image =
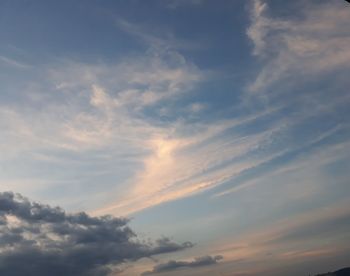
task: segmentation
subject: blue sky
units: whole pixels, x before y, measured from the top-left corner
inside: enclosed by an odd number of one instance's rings
[[[192,241],[196,246],[182,251],[124,264],[122,275],[137,275],[169,260],[190,261],[201,256],[224,256],[213,265],[199,266],[189,264],[180,270],[182,275],[288,275],[323,272],[347,265],[350,249],[346,242],[349,238],[350,156],[349,94],[350,40],[350,6],[344,1],[242,1],[179,0],[123,1],[4,1],[0,2],[0,153],[0,190],[19,192],[33,200],[64,208],[70,212],[85,211],[92,215],[131,216],[131,227],[144,239],[166,236],[178,241]],[[179,275],[179,270],[169,270],[159,275]]]

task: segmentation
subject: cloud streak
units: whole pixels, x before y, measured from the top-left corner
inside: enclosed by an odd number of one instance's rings
[[[340,258],[341,255],[348,256],[349,247],[345,241],[349,238],[348,231],[350,226],[349,221],[350,210],[347,204],[348,199],[335,203],[322,208],[308,211],[276,220],[239,234],[234,235],[218,244],[209,246],[209,248],[216,248],[215,254],[221,254],[225,256],[225,265],[231,267],[231,271],[245,271],[247,275],[270,275],[270,270],[272,275],[281,275],[281,266],[287,266],[283,275],[295,275],[293,270],[297,271],[302,263],[308,262],[310,263],[324,258],[328,261],[333,258]],[[241,260],[238,264],[235,260]],[[278,266],[274,265],[278,262]]]
[[[140,275],[151,275],[160,273],[165,272],[174,271],[179,269],[188,268],[195,268],[205,266],[213,265],[218,263],[218,261],[222,260],[224,256],[218,255],[216,256],[208,256],[198,257],[196,258],[192,261],[177,261],[171,260],[165,263],[157,264],[159,265],[154,266],[152,270],[144,272]]]
[[[257,135],[246,134],[234,131],[259,120],[259,114],[212,122],[189,122],[188,116],[179,114],[172,116],[163,115],[172,104],[191,93],[195,86],[202,81],[206,73],[202,71],[178,52],[172,51],[149,52],[143,56],[129,57],[116,64],[87,64],[69,61],[64,61],[46,69],[48,87],[40,87],[35,91],[43,97],[38,100],[43,107],[38,111],[35,107],[23,109],[19,104],[0,107],[0,112],[4,115],[0,120],[5,129],[3,139],[7,141],[23,141],[13,146],[7,145],[4,149],[3,161],[19,159],[29,149],[37,162],[48,160],[56,160],[55,164],[60,163],[56,155],[71,155],[78,156],[90,153],[91,167],[95,158],[121,163],[119,156],[137,153],[127,166],[130,173],[123,179],[114,180],[115,199],[96,211],[97,215],[106,212],[125,215],[162,203],[196,194],[221,184],[240,172],[255,166],[262,161],[258,157],[251,159],[245,157],[263,145],[270,143],[272,135],[279,131],[281,125],[277,122]],[[199,103],[193,103],[194,112],[203,112]],[[76,168],[84,165],[76,161]],[[48,99],[47,90],[53,92]],[[111,194],[110,189],[101,192]],[[150,115],[150,110],[156,114]],[[99,168],[94,168],[97,174]]]

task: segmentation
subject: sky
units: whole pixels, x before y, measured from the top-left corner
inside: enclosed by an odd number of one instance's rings
[[[306,0],[287,1],[267,0],[107,0],[103,1],[3,0],[0,4],[0,242],[0,275],[89,275],[93,276],[120,275],[189,275],[251,276],[256,275],[308,275],[335,270],[349,265],[350,211],[350,78],[350,5],[346,1]]]

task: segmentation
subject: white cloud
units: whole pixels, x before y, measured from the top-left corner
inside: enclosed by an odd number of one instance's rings
[[[339,144],[325,146],[314,152],[308,152],[286,164],[278,166],[273,170],[263,175],[256,178],[250,179],[238,185],[218,193],[212,197],[219,197],[228,195],[233,193],[237,193],[245,189],[250,188],[253,186],[268,182],[270,178],[277,175],[281,178],[286,177],[289,173],[294,174],[296,173],[300,176],[304,176],[304,179],[313,179],[312,183],[304,183],[299,191],[295,185],[294,192],[304,196],[308,196],[307,190],[316,186],[315,183],[318,175],[322,175],[322,167],[345,157],[350,153],[346,150],[349,146],[349,142],[337,143]],[[333,135],[342,128],[337,126],[313,139],[302,146],[303,148],[310,147]],[[271,161],[275,157],[285,156],[298,149],[299,148],[293,148],[278,153],[274,156],[269,157]],[[311,178],[312,171],[314,175]]]
[[[10,106],[0,105],[0,126],[3,130],[0,146],[2,150],[1,162],[11,157],[21,159],[29,150],[38,160],[61,160],[55,154],[70,152],[78,154],[88,154],[91,161],[89,169],[95,165],[93,159],[96,154],[105,154],[110,162],[120,164],[127,161],[119,156],[136,153],[126,180],[115,180],[115,185],[104,193],[115,194],[115,201],[104,202],[100,212],[130,213],[168,201],[199,193],[217,186],[233,178],[241,172],[256,166],[280,153],[280,148],[263,156],[250,154],[256,150],[269,147],[275,136],[291,126],[290,118],[281,118],[259,133],[243,134],[235,130],[236,126],[243,127],[252,123],[264,114],[255,113],[250,117],[189,124],[185,118],[176,118],[165,124],[161,119],[143,112],[147,108],[162,114],[180,98],[188,93],[207,75],[177,51],[178,42],[160,37],[161,44],[172,45],[159,51],[158,36],[144,38],[138,26],[122,22],[123,27],[135,36],[140,36],[151,48],[142,55],[127,57],[118,63],[102,64],[87,64],[69,61],[63,61],[48,66],[44,84],[35,91],[51,97],[37,97],[36,106],[19,102]],[[256,0],[252,13],[252,25],[247,33],[255,44],[255,54],[264,60],[265,66],[251,88],[255,90],[264,88],[283,77],[284,72],[297,72],[301,65],[320,70],[315,64],[314,51],[324,52],[327,58],[331,58],[336,66],[343,65],[330,48],[338,44],[341,53],[347,52],[342,41],[347,41],[348,30],[341,29],[340,23],[334,23],[317,6],[314,12],[308,12],[301,21],[275,19],[267,15],[267,5]],[[198,102],[186,104],[183,110],[194,113],[203,111],[206,106]],[[330,32],[335,32],[335,37],[324,45],[320,45],[320,36],[316,36],[316,30],[328,37]],[[347,19],[342,12],[337,18],[345,23]],[[317,17],[326,18],[322,25],[318,25]],[[278,112],[278,108],[271,108],[265,112]],[[294,62],[294,58],[304,61],[300,64]],[[323,59],[316,64],[328,63]],[[77,171],[78,176],[84,172]]]
[[[202,72],[194,65],[188,62],[178,53],[172,51],[165,53],[150,53],[143,56],[130,57],[119,63],[110,65],[104,64],[86,64],[63,61],[45,68],[49,75],[40,75],[47,80],[40,85],[35,86],[36,101],[26,103],[19,101],[10,106],[4,103],[0,106],[1,116],[0,125],[3,130],[0,144],[2,151],[0,162],[4,163],[10,160],[22,160],[28,151],[37,163],[46,160],[54,160],[54,166],[61,160],[65,163],[69,161],[58,156],[72,152],[78,155],[88,154],[93,162],[95,155],[104,152],[115,162],[123,162],[120,156],[137,152],[139,156],[134,158],[136,165],[133,171],[135,181],[144,178],[157,182],[161,176],[157,170],[160,165],[167,172],[173,172],[173,161],[171,157],[178,148],[191,141],[178,135],[182,130],[175,124],[164,125],[156,118],[150,117],[143,113],[143,109],[150,107],[159,108],[172,104],[173,100],[189,92],[202,77]],[[50,183],[53,179],[45,174],[40,182]],[[163,187],[161,183],[161,187],[152,186],[154,197]],[[115,187],[122,186],[126,184],[116,180]],[[132,189],[138,190],[141,186],[131,183]],[[62,172],[55,180],[68,177]],[[138,171],[140,166],[144,166],[144,172]],[[77,171],[77,175],[87,173]],[[52,166],[48,170],[56,170]]]
[[[255,80],[248,88],[252,91],[261,92],[267,89],[271,85],[277,82],[284,81],[284,85],[290,81],[298,82],[297,78],[302,78],[306,76],[311,77],[317,74],[349,67],[350,61],[350,51],[348,46],[350,42],[350,31],[347,27],[350,23],[347,9],[342,8],[343,3],[323,2],[305,3],[302,12],[297,18],[282,19],[268,13],[268,7],[265,1],[255,0],[251,10],[251,24],[246,33],[253,43],[254,47],[253,54],[260,57],[264,60],[264,67]]]
[[[31,66],[22,62],[16,60],[5,56],[1,56],[0,54],[0,59],[1,63],[3,63],[9,66],[19,69],[27,69],[31,68]]]
[[[230,121],[220,124],[207,125],[201,130],[189,137],[182,137],[172,138],[167,135],[157,136],[148,141],[152,153],[143,160],[143,169],[129,182],[130,189],[113,204],[95,212],[99,214],[107,212],[129,214],[162,203],[193,195],[215,187],[233,178],[240,173],[256,166],[266,161],[266,157],[257,156],[249,157],[250,153],[270,142],[273,135],[281,130],[282,125],[278,124],[257,135],[242,136],[237,133],[222,137],[224,133],[235,126],[235,122]],[[178,131],[182,127],[177,125]],[[272,158],[268,155],[267,159]]]

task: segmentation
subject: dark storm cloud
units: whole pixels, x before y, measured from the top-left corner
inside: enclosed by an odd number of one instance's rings
[[[166,263],[159,264],[153,267],[152,271],[147,271],[141,274],[144,275],[150,275],[159,273],[164,272],[172,271],[181,268],[189,268],[198,267],[216,264],[219,260],[223,259],[223,257],[219,255],[217,256],[205,256],[196,258],[192,261],[188,262],[189,261],[177,261],[171,260]]]
[[[136,235],[128,226],[128,219],[109,216],[92,217],[84,213],[68,214],[60,208],[32,202],[18,194],[10,192],[0,193],[0,275],[15,276],[23,275],[32,276],[48,275],[55,276],[63,275],[68,276],[100,276],[107,275],[116,270],[116,265],[154,255],[182,250],[194,246],[189,241],[181,244],[173,242],[167,238],[160,239],[152,243],[141,242],[136,239]]]

